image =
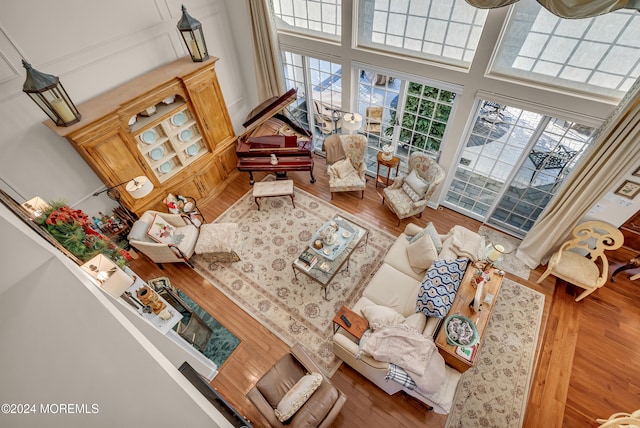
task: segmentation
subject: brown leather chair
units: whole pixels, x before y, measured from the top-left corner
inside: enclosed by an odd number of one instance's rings
[[[286,354],[270,368],[247,394],[249,399],[266,419],[272,427],[329,427],[338,415],[346,400],[346,396],[340,391],[323,374],[323,380],[321,384],[301,408],[285,423],[280,422],[274,412],[283,396],[305,375],[312,372],[322,373],[320,369],[312,359],[302,345],[298,344],[291,348],[290,353]]]

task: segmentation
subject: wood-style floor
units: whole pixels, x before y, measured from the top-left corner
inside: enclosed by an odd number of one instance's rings
[[[541,284],[535,283],[545,269],[540,267],[532,272],[528,281],[506,274],[509,278],[543,293],[546,298],[536,364],[524,423],[524,427],[596,427],[595,419],[623,411],[629,412],[640,408],[640,310],[640,288],[637,283],[628,280],[629,273],[620,274],[616,279],[581,302],[574,302],[574,289],[566,284],[556,285],[554,277],[549,277]],[[163,271],[143,256],[131,263],[132,269],[144,279],[167,275],[174,285],[181,289],[243,341],[221,368],[211,383],[227,400],[257,427],[268,426],[244,395],[268,368],[282,355],[288,351],[288,347],[268,330],[240,309],[213,286],[184,264],[165,264]],[[343,363],[331,381],[349,397],[334,427],[371,426],[414,427],[418,426],[443,427],[447,417],[429,412],[415,400],[401,395],[389,396]],[[431,220],[441,233],[458,223],[476,232],[481,223],[447,209],[426,209],[421,218],[405,219],[399,227],[396,218],[381,202],[381,188],[376,189],[374,180],[370,178],[364,198],[360,200],[359,193],[337,193],[331,203],[354,214],[364,221],[398,235],[409,221],[424,225]],[[213,203],[200,207],[209,223],[250,189],[248,174],[241,173]],[[323,159],[316,158],[315,174],[317,182],[310,185],[308,173],[289,173],[295,185],[327,201],[331,200]],[[623,249],[607,253],[614,270],[636,254],[630,250]],[[261,180],[264,174],[256,174],[256,180]]]

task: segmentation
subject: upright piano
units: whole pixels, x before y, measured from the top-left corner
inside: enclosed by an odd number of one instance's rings
[[[314,160],[312,154],[313,141],[311,132],[296,123],[288,114],[285,108],[297,98],[296,89],[291,89],[281,96],[271,98],[262,103],[249,114],[244,125],[245,131],[239,138],[236,152],[238,160],[237,169],[249,173],[250,183],[254,184],[253,171],[270,171],[275,173],[277,178],[286,178],[287,171],[310,171],[310,183],[316,182],[313,173]]]

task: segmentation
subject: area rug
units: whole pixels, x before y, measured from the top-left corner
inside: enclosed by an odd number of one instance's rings
[[[492,243],[495,245],[501,244],[509,253],[504,255],[502,260],[497,263],[497,266],[501,269],[524,279],[529,279],[530,269],[516,257],[516,251],[522,240],[487,227],[481,225],[477,233],[484,237],[487,244]]]
[[[501,428],[521,427],[527,402],[544,305],[544,295],[536,291],[505,278],[499,294],[475,365],[464,373],[460,380],[446,424],[446,428],[459,427],[497,427]]]
[[[341,362],[332,352],[333,318],[342,305],[353,306],[379,266],[395,238],[389,234],[363,222],[346,212],[300,189],[295,189],[295,209],[289,196],[262,199],[260,211],[249,192],[215,220],[215,223],[228,222],[238,223],[242,242],[238,250],[241,260],[234,263],[209,262],[205,256],[197,255],[192,258],[195,269],[248,313],[290,346],[300,343],[308,349],[328,376],[334,375]],[[357,248],[351,256],[347,270],[345,266],[328,285],[326,301],[321,285],[300,272],[295,279],[291,264],[307,246],[316,230],[337,214],[370,230],[368,240]]]
[[[242,341],[238,338],[207,312],[203,309],[181,290],[177,290],[179,297],[211,328],[212,332],[211,337],[203,352],[204,355],[215,363],[219,370],[222,365]],[[183,319],[185,325],[189,320]]]

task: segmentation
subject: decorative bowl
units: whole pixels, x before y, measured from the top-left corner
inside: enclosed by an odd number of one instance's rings
[[[478,342],[479,336],[476,326],[469,318],[460,314],[453,314],[446,318],[444,326],[448,344],[456,346],[469,347],[474,345]]]

